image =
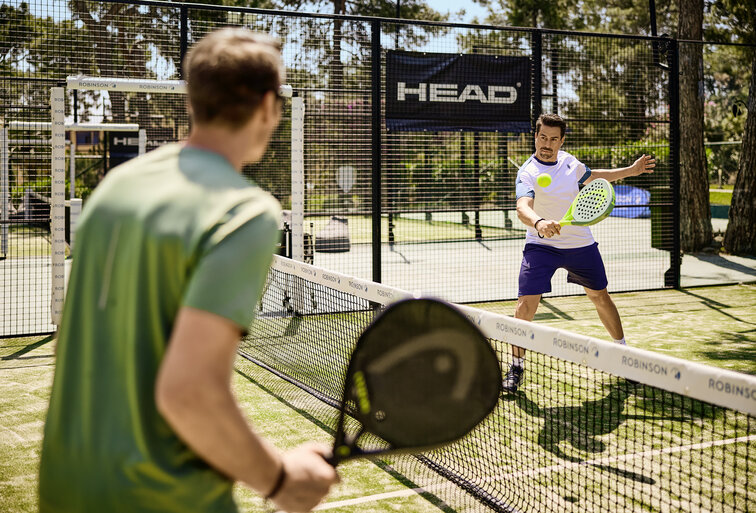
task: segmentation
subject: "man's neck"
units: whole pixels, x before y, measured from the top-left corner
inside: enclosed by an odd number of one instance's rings
[[[242,166],[250,152],[250,148],[254,143],[255,137],[251,137],[247,129],[234,130],[218,125],[204,125],[194,124],[186,142],[187,146],[204,150],[219,154],[227,160],[237,172],[241,172]]]

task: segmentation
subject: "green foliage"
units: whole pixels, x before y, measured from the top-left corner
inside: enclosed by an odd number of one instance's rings
[[[706,153],[710,182],[717,182],[727,183],[733,181],[737,173],[741,150],[740,142],[745,131],[746,110],[751,73],[751,63],[756,56],[756,49],[740,46],[706,45],[704,49],[704,85],[705,91],[704,114],[704,138],[707,143],[733,142],[733,144],[718,144],[707,146]],[[742,6],[727,6],[732,3],[721,0],[712,3],[707,18],[718,18],[720,22],[711,24],[705,32],[707,39],[729,41],[735,37],[738,42],[754,41],[753,30],[753,13],[747,14]],[[733,13],[740,13],[742,23],[738,24],[732,19]]]
[[[17,7],[3,3],[0,7],[0,73],[6,75],[14,73],[13,65],[21,60],[24,54],[24,48],[34,35],[33,26],[33,17],[30,13],[27,2],[23,2]]]
[[[547,2],[536,0],[476,0],[476,3],[488,7],[489,15],[486,21],[493,24],[521,27],[532,27],[614,33],[651,35],[648,2],[639,2],[631,0],[556,0]],[[677,18],[677,0],[656,0],[657,34],[674,34]]]
[[[704,29],[705,39],[711,41],[721,41],[756,44],[756,9],[753,2],[738,0],[705,0],[706,25]]]
[[[589,146],[571,147],[566,150],[591,167],[598,168],[612,168],[625,166],[630,164],[643,154],[653,154],[657,160],[669,160],[670,149],[668,141],[658,141],[653,143],[640,142],[621,145],[602,147]]]
[[[722,145],[709,145],[705,147],[708,172],[710,183],[722,184],[726,184],[733,180],[737,174],[741,152],[741,143],[737,143]]]
[[[10,188],[11,203],[14,205],[21,205],[27,190],[49,197],[51,189],[51,179],[49,175],[45,176],[40,176],[25,182],[21,185],[12,185]]]

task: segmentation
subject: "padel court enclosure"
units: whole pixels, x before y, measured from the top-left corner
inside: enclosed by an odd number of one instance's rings
[[[644,152],[657,156],[656,173],[628,180],[615,214],[595,227],[614,292],[679,286],[678,42],[670,39],[292,13],[169,2],[68,2],[61,0],[14,1],[6,6],[13,17],[0,94],[2,185],[0,240],[0,336],[52,332],[62,303],[66,256],[77,252],[71,226],[92,177],[99,178],[116,163],[167,142],[184,139],[189,127],[181,85],[181,61],[192,44],[213,28],[229,25],[270,32],[282,40],[292,99],[286,101],[283,120],[263,161],[244,170],[245,175],[276,195],[289,213],[282,222],[282,252],[295,258],[275,258],[257,318],[239,354],[305,391],[309,399],[295,399],[315,418],[341,395],[343,365],[359,332],[396,289],[434,294],[459,303],[513,298],[525,230],[513,213],[516,169],[531,155],[533,123],[541,112],[557,112],[568,120],[567,149],[594,169],[627,165]],[[618,345],[469,308],[469,316],[485,329],[504,362],[512,342],[530,349],[527,382],[520,393],[501,401],[485,427],[447,450],[391,461],[398,471],[458,511],[580,510],[601,511],[625,509],[742,511],[753,509],[754,415],[744,395],[754,390],[752,377]],[[553,295],[579,293],[559,276]],[[331,426],[333,409],[321,421]],[[294,260],[315,261],[319,269]]]
[[[182,58],[195,40],[216,27],[232,25],[270,32],[282,40],[288,81],[302,107],[298,112],[288,99],[283,120],[263,161],[244,170],[245,175],[273,193],[292,214],[282,226],[285,251],[323,267],[390,285],[424,292],[462,303],[513,298],[525,229],[516,216],[514,190],[516,171],[532,152],[532,126],[540,113],[557,112],[569,122],[565,148],[594,169],[629,165],[644,152],[657,156],[656,173],[627,180],[614,215],[594,229],[607,263],[611,291],[640,290],[678,286],[680,267],[678,231],[678,43],[670,38],[625,36],[284,12],[165,2],[66,2],[62,0],[12,1],[8,4],[14,15],[0,94],[0,116],[2,120],[0,254],[0,336],[51,332],[62,264],[72,245],[66,222],[88,191],[83,180],[97,181],[112,165],[169,141],[181,140],[189,131],[183,95],[155,90],[78,89],[66,86],[68,78],[180,81]],[[53,148],[52,123],[56,115],[66,143]],[[51,110],[51,90],[62,87],[63,112]],[[581,293],[558,277],[552,295]],[[64,171],[57,181],[51,178],[54,166]],[[100,126],[82,134],[75,126]]]

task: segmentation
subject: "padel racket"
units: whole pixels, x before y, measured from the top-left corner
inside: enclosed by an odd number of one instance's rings
[[[419,452],[448,444],[464,436],[484,419],[496,406],[500,391],[501,373],[496,353],[480,330],[458,309],[443,301],[423,298],[403,300],[393,304],[376,317],[360,337],[352,354],[345,379],[344,392],[334,442],[333,455],[328,460],[333,466],[351,458],[401,452]]]
[[[563,226],[567,225],[586,226],[592,225],[598,223],[609,215],[613,209],[615,204],[615,193],[611,184],[605,179],[599,178],[592,181],[580,191],[561,220],[557,222]]]

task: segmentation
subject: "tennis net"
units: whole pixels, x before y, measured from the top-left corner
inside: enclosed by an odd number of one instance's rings
[[[380,465],[404,478],[440,508],[461,511],[756,511],[756,377],[643,351],[469,307],[460,306],[491,340],[502,362],[510,361],[510,343],[529,350],[523,386],[515,394],[504,394],[493,414],[469,435],[451,446],[417,455],[385,457]],[[384,305],[414,294],[275,256],[256,318],[240,348],[241,355],[300,388],[297,406],[328,429],[334,429],[349,356],[362,330]]]

